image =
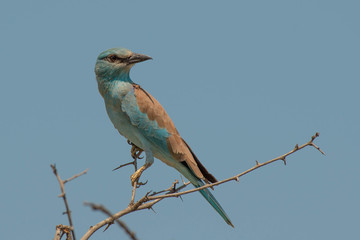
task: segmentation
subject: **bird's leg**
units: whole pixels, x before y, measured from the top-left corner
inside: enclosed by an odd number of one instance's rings
[[[151,151],[152,150],[147,149],[147,151],[145,148],[145,153],[146,157],[145,164],[140,168],[133,174],[132,174],[130,178],[131,178],[131,183],[133,186],[135,182],[139,179],[141,175],[147,168],[151,166],[154,161],[153,155]]]

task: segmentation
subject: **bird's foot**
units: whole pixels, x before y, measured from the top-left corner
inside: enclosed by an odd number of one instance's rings
[[[132,146],[131,151],[131,155],[133,159],[142,159],[144,158],[139,156],[142,154],[143,150],[130,141],[128,139],[128,144],[130,144]]]
[[[131,155],[133,159],[142,159],[144,158],[139,156],[142,154],[143,150],[135,145],[132,145],[131,151]]]
[[[131,178],[130,176],[132,186],[134,186],[135,182],[139,179],[142,173],[147,167],[144,165],[133,174],[131,176]],[[144,185],[143,183],[142,185]]]

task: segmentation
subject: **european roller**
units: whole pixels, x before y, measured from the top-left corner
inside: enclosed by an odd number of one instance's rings
[[[154,161],[154,157],[159,159],[166,164],[174,168],[190,181],[196,187],[200,187],[207,183],[212,183],[217,182],[216,178],[211,174],[198,159],[190,147],[180,135],[169,116],[159,102],[151,95],[137,84],[132,81],[129,75],[130,69],[137,63],[152,59],[151,57],[142,54],[138,54],[124,48],[112,48],[101,53],[98,57],[96,62],[95,71],[99,91],[104,100],[107,113],[114,126],[118,131],[123,136],[145,152],[145,164],[134,173],[131,177],[132,185],[139,178],[143,171],[152,165]],[[230,226],[234,227],[227,215],[219,203],[207,188],[199,191],[202,195]]]

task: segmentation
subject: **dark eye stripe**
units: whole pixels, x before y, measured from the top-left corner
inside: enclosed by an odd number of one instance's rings
[[[124,58],[119,58],[119,57],[115,55],[111,55],[105,58],[107,61],[114,63],[112,62],[124,62],[128,61],[130,57]]]

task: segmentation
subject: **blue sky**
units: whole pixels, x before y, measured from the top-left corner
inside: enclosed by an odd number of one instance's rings
[[[103,204],[114,212],[124,209],[129,202],[131,190],[129,177],[133,171],[131,167],[112,172],[113,168],[130,160],[129,147],[126,142],[115,130],[106,114],[103,101],[98,92],[93,70],[97,55],[105,49],[120,46],[152,56],[154,60],[139,64],[132,69],[131,77],[160,101],[170,115],[181,134],[211,173],[219,179],[230,177],[253,166],[256,160],[263,162],[291,150],[296,143],[305,143],[316,131],[320,132],[320,138],[315,142],[327,153],[325,157],[314,149],[306,149],[290,157],[286,166],[279,162],[263,168],[240,179],[240,183],[229,183],[215,189],[214,194],[227,212],[236,228],[229,228],[199,194],[192,194],[179,199],[168,199],[155,206],[154,211],[141,211],[122,218],[140,239],[354,239],[359,236],[358,229],[360,210],[359,172],[360,168],[360,115],[359,106],[360,54],[359,1],[120,1],[1,1],[0,6],[1,51],[0,126],[0,197],[0,239],[49,239],[53,237],[56,224],[67,224],[63,202],[58,197],[59,187],[49,165],[55,163],[64,179],[89,167],[88,174],[68,184],[66,188],[78,239],[91,226],[103,219],[105,215],[93,211],[83,205],[84,200]],[[154,164],[142,177],[150,182],[139,190],[138,197],[150,190],[156,191],[169,187],[174,179],[180,179],[179,173],[156,160]],[[92,239],[127,239],[122,230],[114,226],[105,232],[98,231]]]

